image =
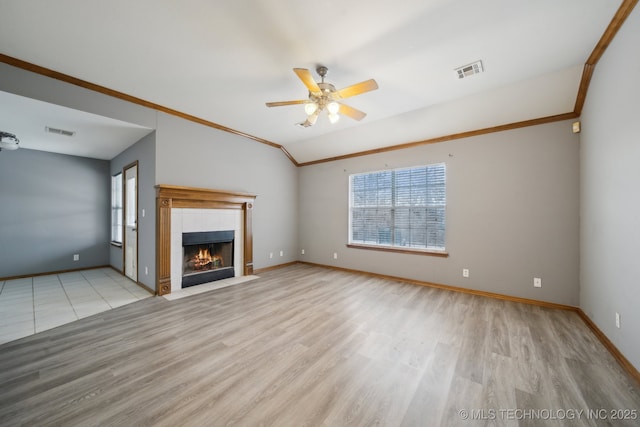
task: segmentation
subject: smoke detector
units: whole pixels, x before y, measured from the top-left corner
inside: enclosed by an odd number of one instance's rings
[[[458,79],[468,78],[468,77],[484,72],[482,61],[478,59],[478,61],[459,67],[455,69]]]

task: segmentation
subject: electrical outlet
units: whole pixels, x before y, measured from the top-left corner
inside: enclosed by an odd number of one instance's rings
[[[273,257],[273,252],[270,252],[269,254],[269,258],[272,259]]]
[[[615,315],[615,323],[617,328],[620,328],[620,314],[616,312]]]
[[[536,287],[540,288],[542,286],[541,282],[541,278],[534,278],[534,283],[533,281],[534,287]]]
[[[305,250],[303,248],[301,251],[302,256],[303,255],[305,254]]]
[[[145,210],[143,207],[142,212],[142,217],[145,217]]]
[[[462,270],[462,273],[463,277],[468,278],[470,273],[468,268],[467,270],[466,268]]]
[[[145,266],[145,275],[148,275],[148,266]]]
[[[74,254],[73,257],[73,261],[79,261],[79,254]]]
[[[282,256],[283,258],[284,253],[282,249],[279,254],[281,258]]]
[[[338,254],[334,252],[333,255],[333,259],[337,259],[338,258]]]

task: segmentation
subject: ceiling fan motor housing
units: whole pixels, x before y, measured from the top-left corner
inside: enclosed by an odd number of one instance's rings
[[[326,94],[335,92],[336,90],[333,84],[322,82],[320,83],[318,83],[318,87],[320,88],[322,92]]]

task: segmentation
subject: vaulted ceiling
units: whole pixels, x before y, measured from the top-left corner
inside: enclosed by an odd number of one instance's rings
[[[298,0],[173,1],[169,0],[56,0],[0,0],[0,53],[4,55],[156,104],[253,137],[257,140],[282,146],[300,164],[369,150],[573,112],[585,64],[624,0],[409,0],[398,2],[383,0],[320,1]],[[360,122],[344,116],[335,125],[331,123],[322,115],[313,127],[294,126],[307,117],[301,105],[267,108],[264,102],[305,99],[309,92],[291,69],[298,67],[314,71],[319,64],[329,68],[326,80],[339,89],[372,78],[378,82],[379,89],[343,101],[368,114]],[[485,72],[460,80],[454,69],[481,59]],[[22,137],[24,148],[30,143]]]

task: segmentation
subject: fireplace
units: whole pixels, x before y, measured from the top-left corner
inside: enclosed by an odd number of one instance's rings
[[[156,295],[166,295],[182,289],[182,264],[183,260],[182,233],[221,230],[234,230],[234,277],[253,274],[253,237],[252,224],[253,208],[256,196],[252,194],[210,189],[196,188],[161,184],[156,186],[157,205],[156,220],[156,257],[157,261],[156,282]]]
[[[215,281],[235,276],[234,269],[234,229],[224,231],[214,231],[182,233],[183,260],[182,267],[182,288]]]

